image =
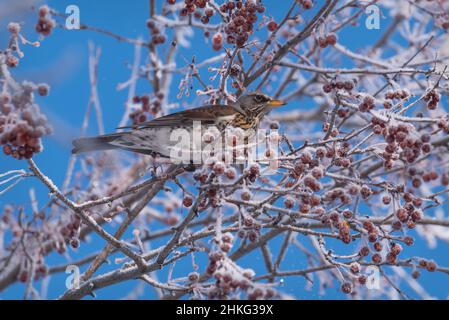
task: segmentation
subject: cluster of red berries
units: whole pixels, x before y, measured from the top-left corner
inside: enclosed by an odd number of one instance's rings
[[[333,90],[335,89],[339,90],[343,90],[343,89],[349,92],[354,89],[354,87],[355,85],[353,80],[344,80],[346,81],[338,80],[332,80],[332,81],[325,84],[324,84],[322,88],[325,93],[329,93]]]
[[[154,45],[159,45],[165,43],[166,39],[165,35],[161,34],[160,30],[156,25],[156,24],[153,20],[149,19],[146,23],[147,28],[151,31],[151,43]]]
[[[337,153],[338,157],[337,156],[334,160],[334,165],[338,167],[349,168],[353,161],[353,156],[347,156],[346,154],[338,155],[341,151],[340,149]]]
[[[38,106],[32,102],[32,91],[38,89],[38,87],[46,87],[46,85],[35,86],[30,84],[24,84],[24,92],[19,96],[11,96],[7,93],[0,95],[0,144],[3,145],[3,151],[5,155],[9,155],[17,159],[30,159],[36,153],[42,150],[41,138],[45,135],[51,134],[52,130],[44,114],[41,113]]]
[[[295,180],[302,179],[302,185],[300,188],[302,191],[304,187],[309,189],[313,192],[321,191],[322,187],[320,180],[325,174],[320,162],[324,158],[333,159],[336,154],[343,157],[348,150],[348,145],[342,143],[336,152],[334,148],[328,147],[327,148],[321,147],[315,149],[315,158],[308,150],[302,153],[292,169],[289,176]],[[322,211],[320,205],[324,202],[332,202],[340,199],[343,204],[347,204],[351,203],[351,198],[344,188],[335,188],[326,192],[322,196],[315,194],[308,196],[302,196],[299,206],[299,210],[302,214],[306,214],[312,211],[318,214]],[[294,200],[291,198],[286,198],[284,202],[285,207],[291,209],[294,205]],[[290,188],[294,185],[294,181],[288,181],[285,185],[286,188]],[[328,215],[322,215],[322,220],[324,223],[328,223]],[[355,192],[355,195],[358,191],[358,188]],[[341,158],[345,159],[349,158]]]
[[[416,225],[416,223],[422,219],[423,213],[421,209],[414,204],[410,203],[406,203],[405,205],[396,210],[395,215],[396,220],[393,222],[392,226],[393,230],[401,230],[404,224],[410,229],[413,229]],[[406,193],[409,195],[411,194]]]
[[[335,126],[334,126],[331,131],[330,136],[334,138],[338,136],[339,132],[338,128]],[[323,125],[323,132],[327,132],[330,130],[330,126],[331,127],[329,122],[324,122]]]
[[[359,250],[359,254],[361,257],[365,257],[369,256],[372,251],[371,260],[374,264],[379,264],[384,261],[389,264],[394,264],[397,262],[397,258],[403,249],[401,245],[395,242],[391,242],[389,246],[385,247],[379,239],[377,228],[369,221],[365,221],[363,226],[368,232],[368,240],[372,245],[372,249],[368,246],[364,246]],[[366,282],[364,281],[358,283],[365,284]],[[383,258],[382,252],[386,253]]]
[[[332,159],[335,165],[339,166],[348,167],[352,161],[352,157],[346,157],[350,146],[348,142],[343,142],[332,147],[320,147],[315,149],[315,158],[308,150],[302,153],[290,172],[290,177],[297,180],[302,178],[302,185],[314,192],[319,192],[322,188],[321,184],[319,180],[324,176],[324,171],[319,162],[324,158]],[[308,213],[313,207],[317,207],[322,201],[331,202],[341,199],[342,203],[347,204],[351,202],[351,198],[344,188],[335,188],[326,192],[322,198],[318,195],[314,195],[310,197],[302,197],[302,204],[300,204],[300,211],[303,213]],[[285,187],[290,187],[294,183],[289,180]],[[286,204],[287,205],[291,204],[288,200]]]
[[[397,99],[398,100],[402,100],[409,99],[411,96],[410,92],[408,90],[404,89],[399,89],[397,90],[391,90],[386,93],[385,96],[386,101],[385,101],[384,100],[383,105],[385,109],[389,109],[393,106],[391,101],[387,101],[388,100],[393,100]]]
[[[227,43],[231,44],[235,44],[240,47],[244,45],[254,30],[254,25],[258,18],[256,13],[263,13],[266,9],[260,1],[250,0],[242,1],[244,0],[237,0],[235,1],[228,1],[220,6],[220,11],[225,14],[228,13],[229,20],[224,29],[227,38],[226,39]]]
[[[368,96],[365,96],[359,106],[359,110],[362,112],[367,112],[375,108],[375,100],[372,96],[366,95]]]
[[[384,165],[387,169],[391,169],[394,163],[394,161],[400,158],[412,164],[422,153],[429,153],[432,149],[430,142],[430,136],[425,134],[420,137],[422,138],[417,138],[413,135],[412,128],[404,124],[394,125],[387,126],[383,121],[375,117],[372,120],[374,134],[383,134],[387,145],[384,150],[383,157],[385,160]]]
[[[218,207],[220,203],[220,199],[218,189],[213,187],[209,189],[208,189],[205,197],[199,207],[200,209],[205,208],[207,204],[207,200],[208,200],[208,204],[213,208],[217,208]]]
[[[133,96],[133,103],[141,103],[142,107],[139,109],[135,110],[129,114],[129,116],[131,120],[133,125],[138,125],[143,123],[147,121],[147,117],[146,113],[150,111],[150,100],[148,96],[144,96],[140,97],[139,96],[135,96],[134,98]]]
[[[45,5],[40,7],[38,11],[39,17],[38,21],[35,27],[36,32],[43,35],[44,36],[49,36],[54,28],[55,26],[55,21],[51,18],[50,14],[50,10],[48,6]]]
[[[226,233],[221,236],[221,241],[219,241],[220,247],[220,248],[222,251],[227,253],[228,252],[232,249],[234,237],[233,236],[231,233]]]
[[[251,242],[255,243],[259,240],[260,234],[261,224],[251,216],[246,216],[245,218],[244,216],[240,229],[237,234],[239,238],[245,239],[246,238]]]
[[[184,6],[181,10],[179,15],[184,17],[188,15],[192,15],[193,14],[195,18],[201,19],[201,21],[205,24],[209,22],[209,18],[214,15],[213,9],[209,8],[207,8],[204,12],[204,16],[202,10],[205,9],[206,7],[209,2],[209,0],[184,0]],[[176,0],[168,0],[168,4],[172,5],[176,4]]]
[[[81,219],[77,216],[73,216],[70,222],[61,227],[60,232],[66,243],[70,244],[70,245],[73,249],[77,249],[80,245],[79,234],[81,223]]]
[[[427,102],[427,108],[430,110],[435,110],[438,106],[438,104],[440,100],[440,95],[437,91],[436,89],[431,89],[433,90],[428,91],[424,97],[423,100]]]
[[[346,118],[349,114],[349,110],[341,107],[340,106],[336,113],[339,118]]]
[[[366,285],[368,279],[366,275],[362,274],[360,274],[361,268],[361,267],[360,263],[356,262],[351,262],[349,265],[349,269],[352,275],[356,277],[357,283],[361,285]],[[347,294],[351,294],[353,291],[353,283],[352,283],[348,281],[347,282],[343,282],[340,288],[343,293]],[[369,250],[369,248],[365,247],[365,248]]]
[[[206,272],[215,278],[215,286],[211,288],[208,294],[208,299],[227,299],[234,293],[239,290],[246,292],[249,300],[264,299],[270,299],[276,296],[276,292],[271,288],[254,284],[251,280],[255,273],[250,269],[246,269],[242,270],[233,266],[227,259],[225,255],[220,251],[216,251],[209,254],[209,263]]]
[[[3,64],[3,60],[4,58],[4,63],[10,68],[14,68],[18,66],[19,62],[19,58],[13,55],[13,52],[18,52],[19,50],[17,43],[17,40],[19,36],[20,30],[21,32],[21,27],[19,23],[12,22],[8,24],[8,31],[11,33],[12,37],[8,50],[4,51],[6,52],[2,54],[1,53],[0,58]]]
[[[324,194],[323,199],[326,202],[330,203],[334,202],[338,200],[343,204],[347,204],[351,203],[351,199],[350,195],[348,195],[345,189],[341,188],[335,188],[333,189],[328,191]]]
[[[226,166],[223,162],[219,161],[212,160],[211,163],[207,164],[207,167],[195,172],[193,175],[193,179],[198,182],[202,185],[206,183],[210,179],[211,175],[215,177],[219,176],[223,176],[230,180],[234,180],[237,174],[235,169],[231,167]],[[206,195],[202,200],[199,205],[199,209],[205,208],[209,199],[209,204],[214,208],[219,205],[219,196],[217,188],[212,187],[207,190]],[[183,205],[186,207],[190,207],[193,202],[193,198],[186,196],[183,200]]]
[[[431,272],[435,272],[437,268],[437,264],[432,260],[421,259],[419,262],[419,266],[422,268],[424,268],[428,271]]]
[[[385,99],[390,100],[398,99],[403,100],[408,98],[411,96],[409,91],[404,89],[401,89],[397,90],[392,90],[388,91],[385,95]]]
[[[210,18],[214,16],[214,11],[212,8],[208,8],[204,9],[206,6],[206,1],[204,0],[199,0],[195,1],[197,9],[195,10],[193,14],[194,18],[198,19],[199,20],[204,24],[208,24],[210,20]],[[181,11],[181,16],[185,16],[189,12],[188,8],[186,14],[186,8],[182,10]]]
[[[257,164],[251,164],[249,167],[244,170],[244,174],[247,182],[249,182],[254,183],[256,180],[260,175],[260,166]]]
[[[317,192],[321,190],[322,186],[320,182],[314,177],[311,175],[306,175],[303,180],[304,186],[315,192]]]
[[[48,272],[48,268],[44,263],[42,259],[37,259],[36,265],[34,267],[34,281],[37,281],[47,276]],[[18,272],[17,280],[22,283],[27,283],[29,280],[30,272],[27,270],[22,270]]]
[[[331,33],[323,37],[320,36],[318,39],[318,43],[320,47],[321,48],[325,48],[330,45],[332,46],[336,44],[338,40],[338,36],[334,33]]]
[[[439,174],[435,171],[432,170],[430,171],[417,170],[417,169],[413,167],[408,170],[408,174],[411,178],[411,182],[413,187],[415,188],[419,188],[422,184],[424,182],[429,182],[437,180],[439,178]],[[441,181],[442,185],[447,185],[449,184],[449,180],[447,176],[448,175],[443,174],[441,177]]]
[[[314,159],[311,153],[307,151],[305,151],[300,155],[299,159],[295,164],[291,172],[290,173],[291,177],[295,179],[298,179],[311,169],[318,166],[319,162],[318,157]]]
[[[315,195],[301,197],[301,203],[299,209],[299,210],[302,214],[306,214],[313,210],[314,211],[320,211],[319,207],[322,201],[321,196],[317,195],[313,194]]]
[[[363,227],[367,232],[367,238],[370,243],[376,243],[378,239],[379,235],[379,231],[378,229],[371,221],[367,220],[363,222]],[[381,250],[377,250],[375,251],[379,251]]]
[[[345,141],[336,146],[338,147],[336,149],[328,148],[327,151],[326,156],[333,159],[333,164],[338,167],[348,168],[351,164],[353,162],[353,158],[352,156],[347,154],[350,149],[350,145],[349,142]],[[339,134],[337,133],[339,132],[337,128],[334,128],[331,133],[331,137],[335,137]],[[329,156],[332,155],[332,157]]]
[[[158,93],[154,99],[150,101],[149,95],[137,96],[133,96],[133,104],[140,104],[140,108],[135,110],[131,112],[129,116],[132,121],[133,125],[138,125],[143,123],[148,120],[148,115],[156,116],[161,109],[161,102],[164,97],[164,93]]]

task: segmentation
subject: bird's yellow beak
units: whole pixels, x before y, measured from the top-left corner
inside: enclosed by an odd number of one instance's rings
[[[282,100],[278,100],[274,99],[272,100],[267,104],[271,107],[279,107],[287,104],[288,103]]]

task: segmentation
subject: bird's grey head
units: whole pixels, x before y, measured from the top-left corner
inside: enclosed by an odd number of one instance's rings
[[[284,101],[280,100],[274,99],[265,94],[257,92],[250,92],[239,97],[234,105],[238,111],[249,116],[263,116],[274,108],[282,106],[286,104]]]

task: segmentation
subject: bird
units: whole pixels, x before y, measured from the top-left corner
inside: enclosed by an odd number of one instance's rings
[[[131,129],[126,131],[92,137],[85,137],[74,140],[72,154],[79,154],[94,151],[121,149],[155,157],[169,158],[173,156],[171,152],[176,142],[172,140],[172,134],[178,129],[183,129],[192,134],[195,122],[201,123],[201,129],[215,127],[221,132],[227,128],[239,128],[244,131],[257,130],[263,117],[273,109],[285,105],[284,101],[273,98],[263,93],[257,92],[250,92],[240,96],[235,102],[224,105],[207,105],[159,117],[136,126],[121,127],[120,129]]]

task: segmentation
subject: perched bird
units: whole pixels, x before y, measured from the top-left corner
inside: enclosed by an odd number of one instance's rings
[[[80,138],[73,141],[74,147],[72,151],[73,154],[100,150],[121,149],[127,150],[139,153],[170,158],[170,152],[177,141],[172,141],[171,136],[176,129],[186,129],[190,134],[193,130],[193,126],[194,122],[200,122],[202,129],[210,127],[215,127],[221,131],[231,127],[238,128],[245,130],[251,129],[257,130],[260,122],[265,115],[274,108],[285,105],[284,101],[274,99],[262,93],[254,92],[240,96],[235,103],[228,105],[209,105],[183,111],[160,117],[136,126],[124,127],[132,130],[125,132],[121,132],[93,137]]]

